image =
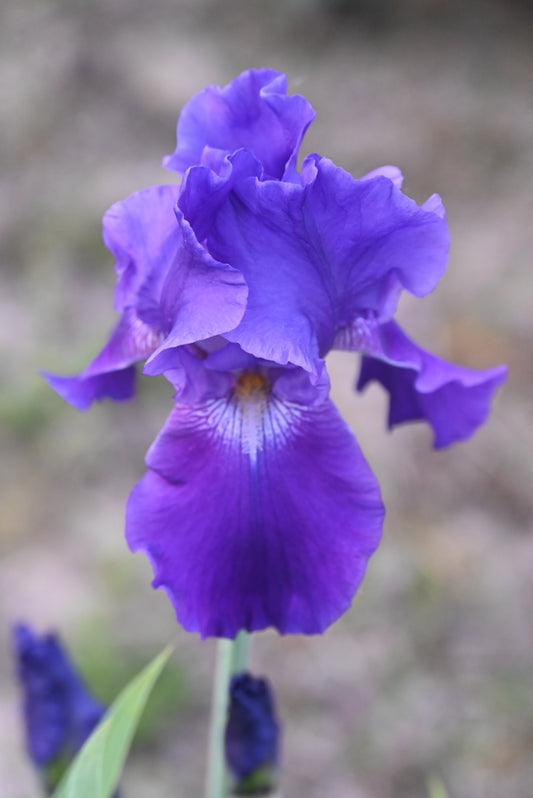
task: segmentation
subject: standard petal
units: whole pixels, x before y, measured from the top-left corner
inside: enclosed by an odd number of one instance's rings
[[[391,180],[398,189],[401,189],[403,182],[403,175],[400,169],[393,165],[386,165],[372,170],[361,177],[362,180],[369,180],[379,176],[385,177]]]
[[[350,323],[362,313],[372,313],[379,319],[390,319],[402,287],[420,296],[433,288],[446,266],[449,230],[439,211],[419,207],[396,187],[397,173],[387,169],[388,173],[357,180],[327,160],[313,156],[304,163],[303,184],[257,180],[249,159],[241,152],[227,158],[225,174],[217,177],[201,166],[190,171],[178,203],[197,234],[215,258],[240,269],[250,289],[246,313],[236,329],[224,335],[256,356],[282,364],[292,364],[316,373],[318,360],[331,349],[338,327]]]
[[[73,376],[55,375],[45,371],[41,372],[53,389],[71,404],[81,410],[87,410],[94,401],[109,398],[119,401],[130,399],[135,393],[135,371],[133,364],[148,357],[159,345],[162,338],[161,334],[139,320],[132,309],[128,309],[122,316],[112,333],[108,342],[102,350],[81,374]]]
[[[406,336],[402,329],[393,321],[378,327],[378,336],[373,336],[373,356],[363,356],[357,388],[361,391],[372,379],[380,382],[390,394],[389,428],[406,421],[426,420],[433,428],[435,448],[440,448],[469,437],[488,417],[492,397],[497,387],[506,380],[507,367],[501,366],[486,370],[470,370],[445,361],[424,350]]]
[[[126,516],[126,536],[131,549],[144,551],[151,560],[155,574],[154,585],[166,588],[182,626],[205,636],[234,637],[240,629],[256,630],[274,626],[282,633],[320,633],[348,608],[364,574],[367,561],[379,542],[384,512],[378,485],[353,436],[329,400],[314,408],[284,402],[273,396],[254,398],[253,389],[262,379],[254,374],[248,382],[249,395],[235,394],[197,406],[177,405],[146,457],[149,470],[130,495]]]
[[[356,312],[372,311],[382,318],[393,313],[395,304],[391,307],[389,292],[395,283],[417,296],[422,296],[434,289],[446,267],[449,245],[449,234],[440,198],[434,194],[421,207],[399,189],[401,175],[395,167],[383,167],[358,180],[326,158],[311,154],[304,162],[302,174],[308,186],[310,206],[317,231],[325,230],[326,252],[331,251],[337,283],[342,287],[341,304],[341,320],[355,318]]]
[[[202,163],[218,171],[224,156],[240,148],[249,149],[263,165],[265,177],[282,178],[286,166],[294,166],[304,133],[315,115],[311,106],[305,98],[299,95],[286,96],[287,80],[285,75],[270,69],[252,69],[244,72],[223,88],[217,85],[209,86],[193,97],[183,108],[177,126],[177,148],[173,154],[165,157],[163,166],[184,173],[188,167]]]
[[[159,185],[134,193],[125,200],[116,203],[108,209],[103,218],[103,235],[106,246],[115,255],[118,278],[115,294],[115,307],[122,312],[126,307],[139,305],[138,296],[142,287],[146,313],[150,313],[150,305],[157,304],[158,290],[168,268],[173,263],[181,241],[181,234],[174,211],[179,192],[179,185]]]

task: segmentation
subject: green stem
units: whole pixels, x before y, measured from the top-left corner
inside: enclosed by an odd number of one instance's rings
[[[228,798],[229,790],[224,751],[224,736],[227,714],[229,691],[229,683],[232,675],[244,669],[248,650],[248,634],[244,631],[240,631],[234,640],[220,639],[217,644],[216,664],[213,687],[211,717],[209,734],[207,772],[205,798]]]
[[[233,643],[233,653],[231,671],[232,675],[239,673],[245,670],[247,660],[251,641],[251,637],[245,630],[241,630],[237,635]]]

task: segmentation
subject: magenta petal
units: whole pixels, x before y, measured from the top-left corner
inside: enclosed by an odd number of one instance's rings
[[[315,115],[311,106],[305,98],[299,95],[286,95],[287,80],[285,75],[270,69],[252,69],[244,72],[224,87],[213,85],[206,87],[191,99],[182,110],[177,127],[177,148],[173,154],[165,157],[163,166],[182,172],[191,166],[202,164],[218,171],[225,155],[242,148],[249,149],[263,165],[265,176],[281,178],[287,165],[294,165],[304,133]]]
[[[434,446],[439,448],[469,437],[488,417],[492,397],[497,387],[505,381],[507,369],[504,365],[482,371],[466,369],[443,360],[422,349],[405,335],[401,328],[394,321],[377,327],[378,335],[373,337],[375,348],[363,360],[357,387],[361,391],[369,381],[376,380],[390,393],[389,428],[403,422],[425,419],[432,427],[435,435]]]
[[[240,629],[256,630],[274,626],[282,633],[320,633],[348,608],[364,574],[367,561],[379,542],[384,511],[377,482],[351,433],[330,400],[311,408],[283,402],[271,395],[262,401],[238,400],[234,395],[192,407],[178,404],[147,455],[148,472],[131,493],[127,507],[126,534],[131,549],[145,551],[155,570],[154,586],[165,586],[182,626],[205,636],[234,637]]]

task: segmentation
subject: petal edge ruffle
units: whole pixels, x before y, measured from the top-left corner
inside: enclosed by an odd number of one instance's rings
[[[177,405],[146,457],[149,470],[130,495],[126,517],[126,536],[131,549],[144,551],[151,560],[156,576],[153,585],[166,588],[182,626],[206,636],[234,637],[242,627],[251,631],[273,626],[283,633],[321,633],[348,608],[365,572],[367,561],[379,542],[384,511],[378,485],[353,436],[329,400],[313,408],[280,401],[271,395],[262,407],[249,402],[239,407],[235,398],[215,400],[196,407]]]

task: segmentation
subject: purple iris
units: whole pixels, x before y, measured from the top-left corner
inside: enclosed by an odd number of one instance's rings
[[[377,483],[352,434],[329,399],[329,382],[324,359],[330,349],[347,349],[364,355],[358,388],[375,378],[391,393],[390,424],[423,418],[432,426],[437,447],[469,436],[486,419],[493,391],[505,379],[505,367],[476,372],[448,364],[417,347],[392,319],[402,289],[420,297],[434,289],[445,268],[449,241],[443,206],[436,194],[420,206],[401,192],[401,173],[389,165],[357,179],[318,154],[306,156],[299,173],[296,168],[297,149],[314,112],[302,97],[285,95],[285,77],[269,70],[250,70],[224,88],[208,87],[187,104],[178,123],[178,147],[164,164],[186,172],[180,186],[153,187],[114,206],[104,219],[105,240],[116,255],[119,274],[116,303],[123,316],[105,349],[78,378],[49,377],[50,382],[67,399],[82,409],[101,396],[124,398],[132,393],[132,362],[146,358],[145,374],[164,373],[176,389],[174,410],[147,455],[148,472],[130,494],[125,531],[130,548],[146,552],[155,570],[154,585],[166,588],[184,628],[205,635],[233,637],[239,629],[277,628],[281,632],[320,633],[349,607],[380,537],[384,511]]]
[[[148,357],[164,341],[193,342],[203,335],[212,336],[236,326],[242,316],[246,301],[247,289],[242,276],[229,265],[216,263],[195,239],[187,221],[175,206],[180,190],[179,185],[161,185],[145,189],[114,205],[103,216],[103,235],[105,243],[115,257],[118,280],[115,293],[115,307],[121,316],[105,347],[80,375],[68,377],[44,373],[52,387],[69,402],[84,411],[96,400],[107,398],[122,400],[132,398],[135,388],[135,363]],[[197,95],[183,108],[178,125],[179,142],[175,152],[164,159],[164,166],[181,173],[193,164],[204,163],[215,169],[222,166],[227,155],[241,147],[249,148],[261,162],[263,175],[276,179],[294,172],[299,145],[314,115],[311,105],[300,95],[286,95],[287,79],[283,74],[268,69],[246,71],[225,87],[209,86]],[[213,302],[218,305],[216,315],[209,316]]]
[[[28,753],[36,767],[44,771],[47,767],[60,760],[65,765],[71,760],[100,721],[105,711],[105,706],[92,696],[74,667],[57,636],[51,633],[39,637],[26,624],[18,624],[13,631],[13,643],[17,674],[23,693],[23,709]]]
[[[254,677],[246,672],[233,677],[230,686],[230,697],[227,722],[225,732],[225,750],[227,763],[237,783],[236,794],[265,794],[271,791],[279,761],[279,744],[280,728],[276,716],[273,697],[269,684],[265,679]]]

